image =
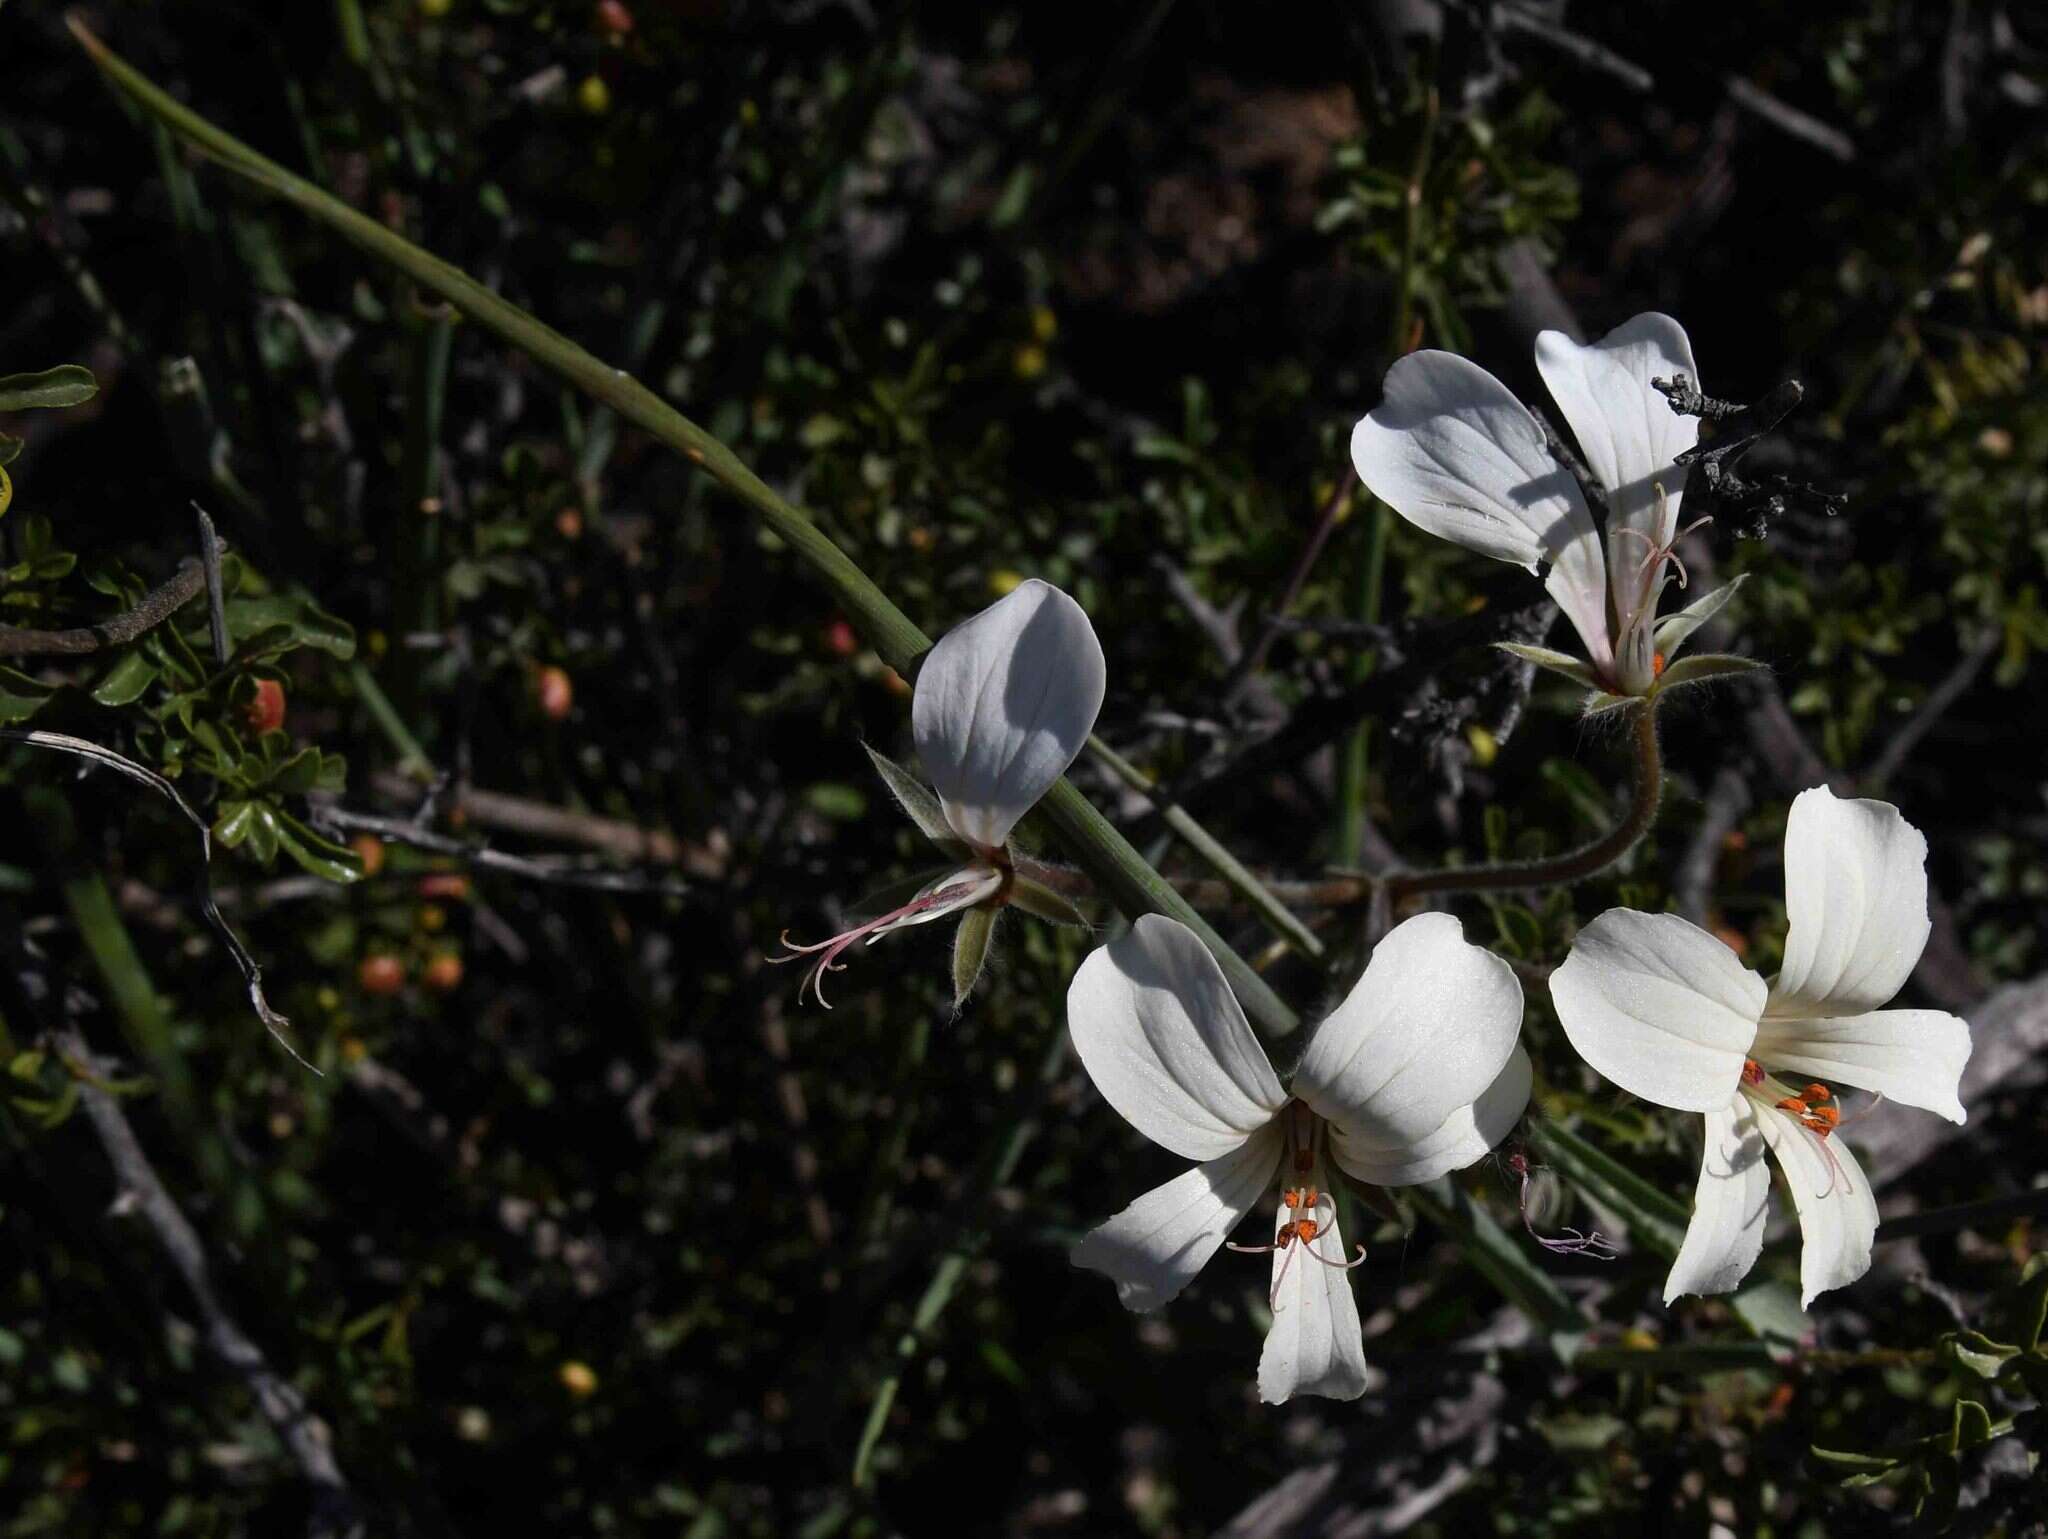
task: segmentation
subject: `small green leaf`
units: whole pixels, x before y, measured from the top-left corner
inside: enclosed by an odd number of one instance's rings
[[[18,437],[0,432],[0,466],[4,466],[13,462],[18,456],[24,446],[24,440]],[[4,512],[4,505],[0,505],[0,512]]]
[[[360,858],[350,849],[324,837],[282,809],[276,809],[274,813],[281,849],[302,869],[325,880],[345,885],[362,879],[364,873]]]
[[[1896,1468],[1902,1460],[1896,1454],[1870,1453],[1852,1450],[1838,1450],[1812,1446],[1810,1452],[1814,1458],[1830,1466],[1841,1474],[1836,1478],[1847,1475],[1882,1475]]]
[[[222,804],[222,810],[212,829],[212,837],[224,847],[232,849],[238,847],[248,839],[253,827],[256,813],[256,804],[247,800],[234,800]]]
[[[2020,1348],[1993,1341],[1979,1332],[1965,1329],[1951,1334],[1946,1340],[1957,1366],[1987,1381],[1995,1380],[2020,1353]]]
[[[842,783],[825,782],[811,785],[804,794],[805,803],[814,811],[834,821],[854,821],[864,816],[867,804],[866,797],[859,789]]]
[[[159,675],[159,667],[139,650],[123,656],[92,689],[92,698],[100,704],[112,707],[124,706],[140,698]]]
[[[24,373],[0,377],[0,412],[71,407],[91,399],[98,391],[97,383],[90,371],[80,365],[66,364],[38,373]]]
[[[345,661],[355,656],[356,638],[352,627],[311,602],[285,595],[231,598],[224,607],[230,636],[239,649],[254,638],[262,638],[258,651],[280,647],[282,640],[265,634],[281,628],[292,645],[312,647]]]
[[[1037,917],[1056,924],[1088,928],[1089,920],[1067,897],[1043,885],[1022,876],[1015,878],[1011,893],[1011,902],[1017,907]]]
[[[54,688],[12,668],[0,666],[0,724],[11,725],[28,719],[37,713],[55,692]]]
[[[952,965],[955,1011],[962,1007],[979,979],[992,943],[999,910],[978,907],[965,910],[956,933]]]
[[[1565,677],[1583,688],[1599,691],[1602,687],[1590,664],[1583,660],[1553,649],[1523,643],[1497,642],[1496,647],[1522,660]]]

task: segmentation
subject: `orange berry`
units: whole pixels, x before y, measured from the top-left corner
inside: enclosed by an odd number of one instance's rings
[[[535,677],[535,694],[542,713],[552,721],[561,721],[567,718],[573,706],[573,688],[569,675],[562,669],[552,665],[539,669]]]
[[[350,842],[350,848],[360,861],[364,878],[374,877],[380,873],[386,861],[386,852],[384,842],[372,834],[358,834]]]
[[[824,640],[827,651],[835,656],[844,658],[853,656],[859,649],[860,643],[858,634],[848,620],[840,616],[829,622],[824,631]]]
[[[286,696],[282,684],[273,679],[263,678],[255,681],[255,693],[243,707],[244,720],[250,732],[257,736],[283,728],[286,712]]]
[[[435,954],[428,962],[422,972],[422,982],[429,989],[438,993],[449,993],[459,987],[463,978],[463,964],[460,956],[450,951]]]
[[[584,517],[580,508],[570,505],[562,508],[555,517],[554,525],[559,535],[564,539],[574,541],[581,537],[584,527]]]
[[[364,957],[359,965],[358,982],[363,992],[375,996],[389,996],[398,992],[405,980],[405,967],[398,957],[386,954],[378,954]]]
[[[599,28],[615,38],[624,38],[635,29],[635,19],[630,9],[620,0],[599,0],[596,10],[596,20]]]
[[[428,900],[449,900],[462,901],[468,897],[470,889],[468,876],[458,872],[436,872],[421,877],[418,883],[418,891],[420,898]]]

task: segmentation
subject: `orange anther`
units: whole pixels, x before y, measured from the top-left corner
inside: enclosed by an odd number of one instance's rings
[[[1661,677],[1666,667],[1666,657],[1662,652],[1653,653],[1652,666],[1653,677]]]
[[[1804,1116],[1808,1109],[1806,1102],[1798,1097],[1788,1097],[1776,1103],[1777,1109],[1799,1116]]]
[[[1290,1187],[1284,1189],[1281,1195],[1283,1206],[1290,1210],[1299,1209],[1303,1204],[1303,1200],[1301,1190]]]
[[[1810,1125],[1819,1124],[1831,1129],[1840,1123],[1841,1113],[1837,1107],[1830,1105],[1820,1105],[1812,1108],[1805,1118]]]
[[[1765,1077],[1765,1073],[1762,1067],[1756,1060],[1745,1058],[1740,1076],[1745,1084],[1753,1085],[1760,1084]]]
[[[1802,1093],[1802,1098],[1809,1102],[1815,1103],[1828,1101],[1832,1098],[1831,1091],[1824,1085],[1817,1083],[1811,1083],[1806,1086]]]
[[[1296,1221],[1293,1227],[1299,1240],[1305,1244],[1314,1241],[1319,1231],[1319,1226],[1314,1219],[1301,1219]]]

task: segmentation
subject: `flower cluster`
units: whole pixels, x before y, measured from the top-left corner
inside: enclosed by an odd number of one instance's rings
[[[1286,1077],[1276,1072],[1209,945],[1179,920],[1148,913],[1080,964],[1066,998],[1071,1044],[1100,1095],[1144,1138],[1194,1164],[1094,1228],[1071,1251],[1074,1265],[1108,1276],[1131,1311],[1158,1311],[1182,1293],[1221,1249],[1264,1256],[1269,1321],[1256,1384],[1268,1403],[1304,1394],[1352,1399],[1369,1386],[1351,1273],[1367,1256],[1344,1242],[1338,1193],[1424,1184],[1472,1165],[1507,1139],[1530,1105],[1533,1067],[1519,1040],[1525,1001],[1516,974],[1444,913],[1420,913],[1390,927]],[[1548,983],[1558,1022],[1583,1061],[1624,1092],[1703,1118],[1704,1149],[1691,1222],[1664,1285],[1664,1299],[1733,1290],[1760,1256],[1773,1160],[1782,1173],[1803,1233],[1802,1303],[1867,1271],[1878,1215],[1868,1179],[1843,1139],[1845,1089],[1963,1120],[1959,1081],[1971,1048],[1968,1024],[1946,1012],[1889,1008],[1929,937],[1925,839],[1891,806],[1814,788],[1793,802],[1784,840],[1787,927],[1781,971],[1767,983],[1717,937],[1675,915],[1612,908],[1584,927]],[[1684,463],[1697,423],[1673,411],[1652,381],[1697,373],[1687,337],[1674,320],[1640,315],[1589,347],[1545,332],[1536,365],[1575,439],[1593,486],[1582,487],[1535,416],[1489,374],[1446,352],[1417,352],[1389,371],[1384,403],[1356,425],[1352,453],[1364,483],[1411,523],[1489,556],[1549,570],[1545,584],[1584,642],[1583,660],[1538,647],[1513,649],[1592,691],[1591,709],[1653,708],[1663,690],[1750,665],[1737,656],[1674,660],[1681,645],[1729,601],[1733,583],[1660,620],[1659,597],[1675,571]],[[904,928],[958,915],[956,1005],[979,974],[996,914],[1011,904],[1054,921],[1084,922],[1068,899],[1020,869],[1011,834],[1082,750],[1105,696],[1104,655],[1080,606],[1050,585],[1029,581],[937,643],[917,678],[911,722],[927,785],[877,753],[876,770],[948,863],[900,906],[778,960],[809,956],[814,990],[849,948]],[[1546,1250],[1609,1259],[1614,1242],[1571,1229]],[[1230,1238],[1269,1199],[1272,1220],[1255,1241]],[[1530,1167],[1516,1152],[1526,1218]]]

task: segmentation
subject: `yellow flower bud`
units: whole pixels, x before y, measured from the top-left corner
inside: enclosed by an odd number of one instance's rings
[[[598,1387],[598,1378],[590,1367],[579,1361],[571,1360],[561,1364],[558,1370],[558,1379],[564,1389],[577,1398],[584,1398],[594,1393]]]
[[[578,88],[577,97],[578,104],[583,111],[593,116],[600,116],[608,112],[610,105],[609,89],[602,77],[594,74],[585,78]]]

